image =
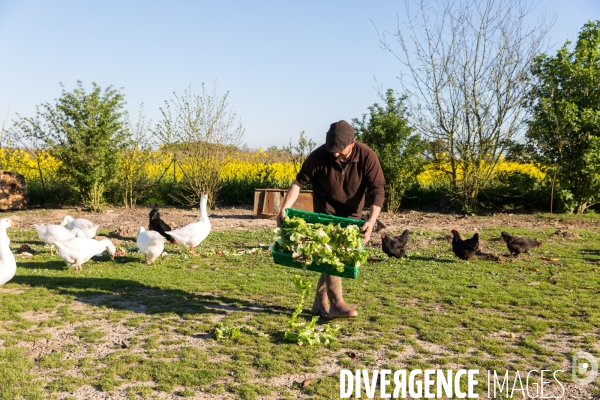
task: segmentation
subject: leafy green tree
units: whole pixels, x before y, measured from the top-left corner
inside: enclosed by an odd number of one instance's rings
[[[93,82],[91,92],[87,92],[81,81],[77,81],[77,87],[71,92],[67,92],[61,83],[62,95],[53,104],[45,103],[37,107],[37,115],[32,118],[19,117],[12,129],[12,135],[29,140],[32,143],[41,143],[51,151],[52,155],[61,162],[60,171],[68,180],[84,205],[95,211],[99,211],[104,201],[104,194],[117,171],[121,148],[128,136],[124,96],[111,86],[103,90]]]
[[[416,182],[417,175],[422,172],[426,161],[423,154],[426,147],[418,134],[413,134],[413,128],[409,126],[406,116],[406,109],[404,105],[404,97],[395,99],[393,89],[388,89],[385,95],[385,107],[376,103],[368,108],[370,112],[367,120],[367,114],[363,115],[362,120],[353,119],[358,139],[372,148],[376,153],[380,161],[386,181],[385,191],[386,191],[385,207],[387,211],[395,212],[400,206],[402,197],[408,188]]]
[[[531,103],[532,114],[527,133],[528,142],[534,149],[539,161],[544,164],[556,185],[556,193],[568,212],[582,213],[600,200],[600,21],[586,23],[580,32],[575,46],[571,50],[569,41],[553,56],[542,54],[537,57],[532,67],[532,71],[537,80],[533,92],[533,99]]]

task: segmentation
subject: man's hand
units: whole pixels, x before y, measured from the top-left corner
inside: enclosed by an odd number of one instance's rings
[[[276,219],[276,225],[277,227],[281,227],[282,223],[285,218],[286,214],[286,209],[284,208],[282,208]]]
[[[370,240],[371,234],[375,225],[375,220],[370,219],[365,222],[362,227],[361,230],[363,232],[361,235],[363,238],[363,244],[367,244]]]
[[[300,193],[301,187],[299,183],[295,179],[288,191],[286,195],[280,211],[277,217],[276,222],[277,227],[281,227],[282,224],[286,216],[286,209],[293,206]]]

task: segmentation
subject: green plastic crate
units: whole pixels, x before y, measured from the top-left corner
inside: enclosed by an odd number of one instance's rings
[[[309,223],[321,223],[326,224],[330,223],[339,224],[343,227],[351,225],[356,225],[362,227],[366,220],[358,220],[347,218],[335,216],[327,214],[311,212],[289,208],[286,211],[286,216],[293,217],[299,217],[303,219]]]
[[[286,216],[303,218],[307,223],[321,223],[326,224],[330,223],[339,224],[344,227],[350,225],[356,225],[360,227],[366,222],[363,220],[357,220],[318,213],[310,212],[288,208],[286,211]],[[359,267],[345,265],[343,272],[339,272],[335,267],[329,264],[317,264],[313,263],[306,266],[306,270],[318,272],[325,274],[354,279],[358,276]],[[274,263],[298,269],[304,269],[303,265],[295,261],[290,253],[279,251],[277,241],[274,245],[272,252]]]

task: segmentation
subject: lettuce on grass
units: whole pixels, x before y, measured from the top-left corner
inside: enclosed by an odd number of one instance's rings
[[[217,341],[223,341],[227,339],[235,339],[243,333],[260,337],[269,337],[269,335],[264,333],[255,332],[253,328],[249,327],[229,327],[221,322],[216,325],[214,330],[215,337]]]
[[[294,278],[295,287],[300,294],[300,300],[288,323],[289,329],[285,331],[283,338],[285,341],[295,342],[299,345],[327,345],[338,340],[336,336],[340,333],[341,327],[334,324],[326,324],[322,326],[323,329],[320,333],[315,330],[319,316],[314,316],[309,323],[297,321],[297,317],[302,311],[305,299],[308,295],[311,288],[311,283],[304,281],[298,274]]]
[[[346,265],[359,267],[367,262],[367,253],[363,250],[361,232],[359,226],[351,225],[342,228],[339,224],[330,223],[326,225],[319,223],[312,224],[299,217],[286,217],[281,228],[275,229],[278,236],[276,240],[281,250],[292,254],[294,260],[304,265],[317,264],[329,264],[335,267],[339,272],[343,272]]]
[[[311,289],[311,283],[303,280],[298,274],[294,278],[294,284],[296,289],[300,294],[300,300],[288,323],[288,329],[284,333],[283,339],[287,341],[294,342],[301,346],[306,345],[327,345],[338,340],[336,336],[340,333],[341,327],[334,324],[324,324],[321,331],[316,331],[316,326],[319,316],[314,316],[309,323],[298,320],[298,316],[302,311],[304,302]],[[269,338],[268,334],[254,331],[251,327],[231,327],[220,322],[214,329],[216,340],[221,342],[230,339],[236,339],[242,334],[254,335],[260,337]]]

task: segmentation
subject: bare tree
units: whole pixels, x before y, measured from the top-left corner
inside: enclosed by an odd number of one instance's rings
[[[303,130],[300,134],[297,144],[295,145],[292,144],[292,139],[290,139],[289,145],[283,147],[283,151],[288,155],[290,161],[293,163],[295,172],[298,173],[304,161],[307,157],[313,150],[316,146],[316,142],[314,142],[311,138],[307,138]]]
[[[44,204],[48,201],[48,180],[56,181],[57,176],[48,176],[50,172],[43,167],[44,160],[50,155],[50,149],[46,142],[41,139],[30,130],[15,130],[14,126],[10,129],[5,129],[3,123],[2,146],[3,153],[2,166],[2,170],[11,167],[7,161],[11,156],[16,154],[17,149],[23,150],[27,154],[29,158],[35,160],[36,172],[39,178],[42,194],[42,200]],[[27,164],[23,162],[23,158],[19,158],[19,167],[24,168]],[[14,164],[12,168],[16,167]]]
[[[527,111],[525,106],[531,87],[529,68],[533,59],[542,49],[550,25],[545,23],[543,17],[537,26],[526,28],[524,20],[533,8],[524,0],[420,0],[415,14],[410,11],[409,1],[405,0],[408,22],[399,23],[397,33],[383,33],[379,36],[383,47],[393,53],[411,72],[400,80],[408,95],[414,125],[418,132],[433,142],[446,144],[447,152],[435,153],[434,164],[450,177],[454,199],[466,210],[475,208],[477,194],[491,179],[495,168],[505,153],[510,143],[522,135]],[[388,38],[395,38],[401,49],[397,51],[397,45],[389,42]]]
[[[147,195],[155,182],[149,178],[148,170],[150,165],[156,161],[157,156],[157,152],[152,149],[156,146],[149,134],[150,130],[150,124],[143,113],[143,104],[141,104],[138,119],[135,125],[129,122],[129,129],[130,135],[123,149],[118,172],[117,181],[119,185],[125,207],[133,209],[141,198]]]
[[[6,128],[6,121],[8,120],[9,110],[8,108],[6,118],[2,122],[2,126],[0,129],[0,153],[1,151],[0,160],[0,170],[5,170],[7,166],[6,163],[6,152],[8,132]]]
[[[210,93],[203,83],[201,94],[193,94],[190,85],[181,96],[174,93],[174,98],[165,102],[165,107],[161,109],[163,118],[156,127],[155,133],[165,147],[171,149],[176,160],[182,167],[184,177],[179,186],[175,198],[185,204],[192,205],[198,204],[202,191],[208,191],[213,195],[209,198],[213,202],[220,188],[219,173],[227,161],[227,157],[241,142],[243,135],[242,125],[238,122],[236,114],[231,110],[227,102],[228,93],[221,97],[217,95],[216,84]]]

